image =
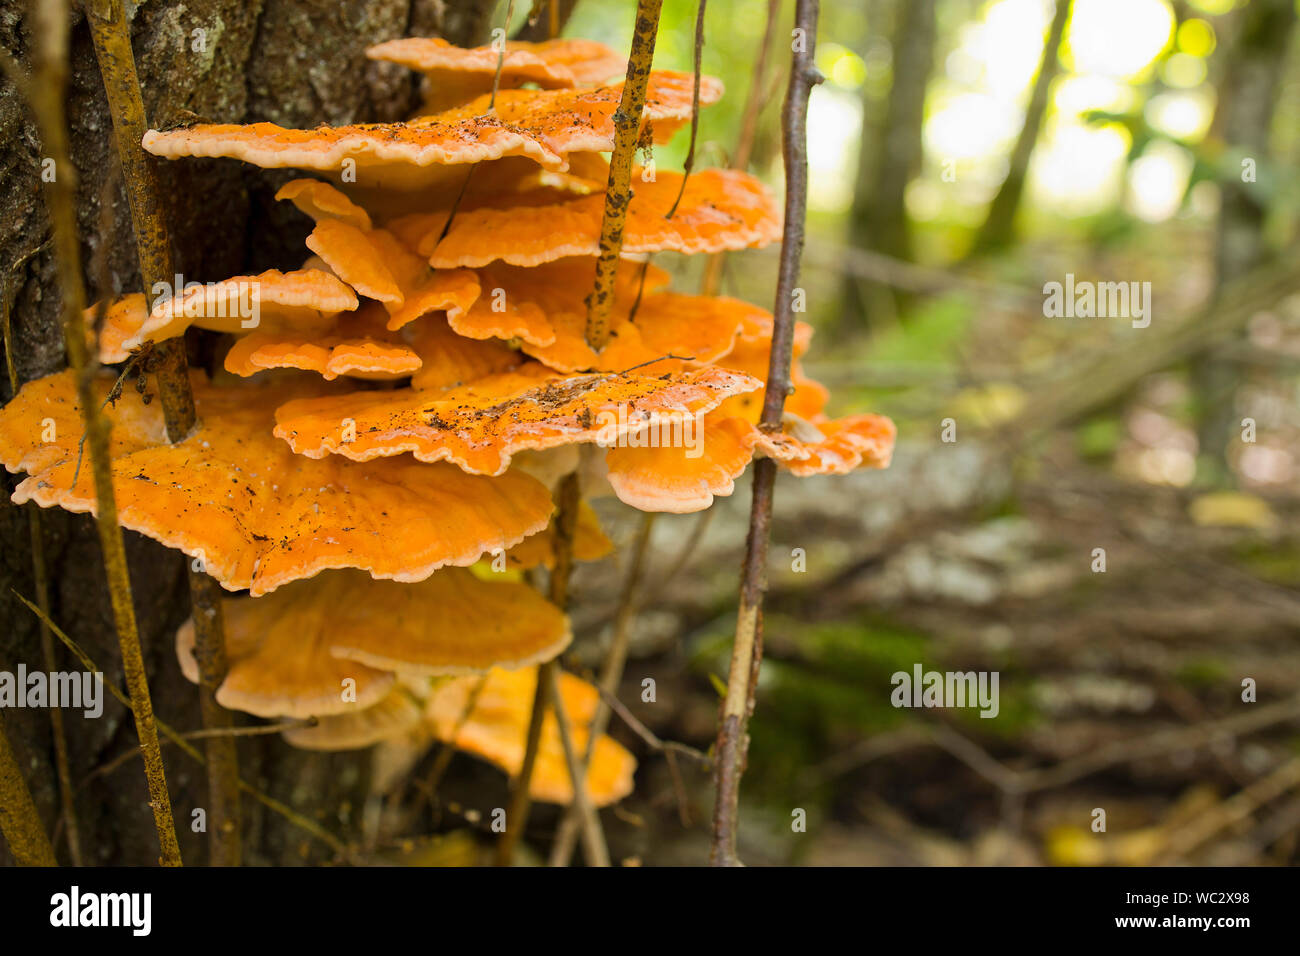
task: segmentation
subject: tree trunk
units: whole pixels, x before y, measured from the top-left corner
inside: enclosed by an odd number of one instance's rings
[[[1015,220],[1023,192],[1031,156],[1038,139],[1048,103],[1051,83],[1059,71],[1059,51],[1073,0],[1057,0],[1055,9],[1022,128],[1012,151],[1007,175],[995,196],[971,250],[972,257],[1003,249],[1013,241],[1015,233]]]
[[[894,6],[897,24],[893,37],[893,78],[882,128],[868,122],[873,106],[864,91],[864,122],[858,174],[850,223],[850,244],[855,248],[866,249],[909,261],[912,257],[911,234],[904,201],[906,186],[921,168],[925,96],[932,67],[936,34],[935,3],[902,0]],[[846,315],[860,315],[865,325],[875,324],[882,314],[887,317],[896,311],[897,304],[891,289],[854,278],[849,274],[845,289]]]
[[[1233,46],[1219,94],[1215,124],[1230,160],[1222,186],[1215,250],[1216,298],[1226,283],[1270,258],[1264,232],[1267,204],[1264,185],[1271,167],[1270,133],[1288,47],[1296,16],[1293,0],[1254,0],[1242,13],[1241,31]],[[1226,451],[1241,422],[1233,401],[1240,378],[1236,364],[1208,354],[1193,364],[1192,372],[1197,401],[1198,433],[1202,477],[1215,483],[1229,479],[1230,473]],[[1250,159],[1262,182],[1242,169],[1241,160]]]
[[[402,118],[418,101],[414,73],[364,59],[366,46],[403,35],[439,35],[462,45],[485,41],[494,4],[488,0],[147,0],[128,10],[144,101],[152,126],[164,127],[192,114],[217,122],[270,121],[292,127]],[[158,163],[177,267],[187,281],[219,280],[235,274],[301,267],[310,220],[272,196],[289,171],[262,171],[227,159]],[[41,148],[22,97],[6,82],[0,89],[0,163],[8,197],[0,213],[0,263],[12,312],[14,362],[23,381],[56,371],[64,365],[54,259],[44,249],[15,271],[15,263],[44,243],[50,229],[41,193]],[[72,157],[78,173],[78,209],[89,300],[140,288],[128,206],[121,188],[105,96],[84,18],[78,13],[73,24],[68,104]],[[98,721],[65,710],[83,848],[88,864],[153,864],[156,840],[138,758],[91,778],[94,769],[138,746],[129,714],[109,698]],[[173,635],[189,612],[183,556],[128,532],[127,549],[156,712],[182,732],[200,726],[197,688],[180,676]],[[241,776],[347,839],[355,834],[369,773],[367,753],[317,754],[296,751],[274,736],[240,740]],[[53,619],[104,668],[106,682],[123,680],[95,530],[91,519],[52,510],[41,512]],[[0,667],[43,670],[37,619],[9,593],[34,594],[27,515],[7,502],[0,506]],[[48,830],[61,833],[48,710],[11,710],[5,724]],[[325,860],[331,852],[251,799],[245,799],[247,862],[288,864]],[[206,836],[188,825],[207,795],[204,770],[174,748],[163,746],[184,860],[191,864],[206,862]],[[0,42],[24,67],[29,46],[22,0],[0,0]],[[113,289],[95,288],[100,263],[105,261]],[[56,839],[58,859],[67,863],[66,844]],[[76,666],[59,648],[60,668]],[[12,860],[0,844],[0,865]]]

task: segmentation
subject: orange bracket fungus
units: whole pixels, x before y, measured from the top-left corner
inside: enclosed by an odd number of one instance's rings
[[[426,76],[426,113],[396,122],[290,130],[270,123],[198,125],[145,133],[141,145],[158,158],[222,157],[329,178],[292,178],[275,194],[312,219],[301,266],[175,289],[150,307],[138,292],[105,304],[103,326],[87,338],[105,363],[123,363],[144,347],[200,328],[221,336],[220,371],[190,373],[198,424],[185,439],[168,444],[161,411],[101,374],[88,392],[112,422],[110,466],[118,523],[190,556],[227,590],[249,593],[223,600],[229,670],[215,693],[220,704],[261,717],[305,721],[283,728],[284,739],[307,750],[353,749],[388,741],[443,742],[531,780],[515,792],[575,806],[576,752],[590,754],[583,783],[589,805],[605,806],[631,793],[636,760],[603,731],[597,688],[561,671],[554,708],[533,706],[540,668],[547,686],[571,635],[563,585],[547,600],[535,586],[548,568],[565,585],[573,560],[597,561],[615,549],[585,499],[557,510],[554,499],[612,491],[623,503],[647,512],[698,512],[727,494],[756,457],[797,477],[887,466],[895,437],[891,421],[873,414],[828,415],[829,393],[799,368],[812,331],[738,299],[673,290],[673,271],[646,261],[653,253],[708,254],[763,246],[782,236],[782,213],[765,185],[743,170],[631,170],[631,190],[608,196],[615,139],[648,151],[693,118],[695,76],[651,70],[595,42],[567,39],[462,50],[438,39],[402,38],[369,48],[369,58],[408,67]],[[98,508],[90,468],[80,468],[81,410],[73,371],[28,382],[0,413],[0,463],[26,474],[12,500],[88,513]],[[620,248],[606,251],[602,336],[587,336],[607,202],[626,207]],[[784,408],[764,414],[769,375],[782,385],[783,348],[792,359]],[[193,621],[176,634],[181,667],[194,680]],[[646,87],[641,115],[618,113],[634,74]],[[700,76],[698,105],[719,100],[722,83]]]

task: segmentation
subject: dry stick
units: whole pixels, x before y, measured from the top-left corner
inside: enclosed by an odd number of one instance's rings
[[[277,800],[266,795],[241,779],[237,779],[237,784],[240,789],[271,810],[327,845],[342,857],[352,859],[355,855],[352,849],[340,839],[308,818]],[[88,672],[103,673],[95,661],[74,641],[32,602],[11,588],[11,593],[41,619],[78,660]],[[162,720],[156,720],[156,727],[160,733],[201,765],[206,765],[206,757],[185,739],[191,735],[179,733]],[[105,681],[104,687],[124,706],[131,708],[130,699],[114,684]]]
[[[48,835],[44,829],[29,788],[12,751],[0,716],[0,829],[16,862],[21,866],[58,866]]]
[[[118,525],[111,470],[110,424],[99,407],[94,388],[95,367],[87,347],[80,255],[74,207],[76,172],[69,159],[64,112],[64,96],[67,78],[67,12],[64,0],[40,0],[33,8],[33,57],[37,73],[27,92],[47,156],[54,161],[55,174],[46,191],[61,286],[66,351],[75,376],[78,400],[86,425],[97,504],[95,511],[112,607],[134,719],[144,754],[144,764],[163,865],[180,866],[181,862],[136,621],[121,529]]]
[[[702,56],[704,41],[704,26],[707,0],[698,0],[694,39],[694,68],[691,130],[687,156],[684,165],[684,172],[678,193],[665,218],[672,219],[682,199],[688,181],[693,168],[699,123]]]
[[[587,791],[586,780],[586,763],[579,760],[573,738],[571,725],[564,707],[559,685],[559,668],[551,668],[548,673],[550,684],[548,691],[552,704],[573,791],[572,805],[577,811],[582,824],[581,830],[585,857],[589,865],[595,867],[610,867],[609,853],[596,811]]]
[[[716,790],[710,863],[716,866],[741,865],[735,851],[740,781],[748,748],[747,723],[754,704],[754,693],[762,651],[762,599],[766,584],[766,564],[776,467],[775,461],[764,457],[755,465],[751,511],[736,627],[725,698],[717,735],[715,772]],[[772,343],[760,428],[769,432],[780,431],[784,402],[790,389],[794,320],[792,305],[804,238],[807,185],[806,121],[810,89],[822,79],[813,64],[819,0],[797,0],[795,23],[803,36],[795,41],[789,85],[783,113],[783,155],[786,174],[785,220],[781,260],[776,292]]]
[[[631,623],[637,606],[636,595],[642,576],[644,562],[656,517],[653,512],[642,515],[641,524],[632,549],[632,556],[621,593],[611,639],[597,684],[604,694],[615,695],[621,682],[627,656]],[[578,832],[580,811],[575,801],[568,809],[557,831],[549,862],[550,866],[560,867],[567,866],[571,858]],[[580,779],[585,779],[597,739],[604,733],[609,723],[610,707],[602,695],[591,720],[588,739],[580,767]]]
[[[59,781],[61,810],[65,826],[70,861],[75,866],[83,865],[65,727],[61,708],[50,708],[56,772]],[[48,615],[50,604],[40,509],[33,505],[27,509],[34,586],[38,604]],[[19,389],[19,381],[14,360],[11,326],[11,300],[9,292],[9,277],[5,276],[0,285],[0,322],[6,356],[7,372],[12,394],[16,395]],[[39,624],[42,657],[47,670],[52,673],[58,670],[52,633],[42,620]],[[17,270],[40,248],[27,254],[14,265]]]
[[[762,94],[766,86],[767,65],[781,0],[769,0],[764,33],[755,63],[744,107],[737,146],[730,168],[742,170],[747,167],[756,135],[758,119],[766,99]],[[701,284],[701,295],[713,295],[717,292],[725,253],[716,253],[708,257]]]
[[[542,725],[550,701],[551,673],[558,665],[554,659],[539,666],[521,771],[512,783],[511,801],[507,810],[506,829],[497,846],[496,866],[507,866],[512,864],[515,845],[525,828],[531,805],[530,785],[541,737]],[[561,481],[557,511],[554,520],[554,566],[550,577],[549,600],[563,611],[567,605],[569,580],[573,564],[573,548],[580,504],[580,485],[577,473],[573,471]],[[572,782],[576,790],[579,784],[576,780]]]
[[[1169,836],[1160,852],[1161,857],[1166,859],[1184,856],[1208,840],[1218,832],[1249,817],[1259,807],[1300,786],[1300,757],[1294,757],[1266,776],[1252,783],[1224,802],[1213,806],[1191,820],[1182,824]]]
[[[140,144],[147,126],[122,0],[92,0],[87,5],[87,17],[112,116],[125,189],[130,203],[141,274],[152,307],[155,292],[174,280],[171,246],[153,169]],[[191,564],[188,574],[195,631],[195,657],[199,671],[201,717],[205,728],[223,730],[233,727],[233,715],[218,704],[214,695],[228,673],[220,588],[216,581]],[[227,734],[216,734],[205,741],[209,772],[210,861],[213,865],[238,866],[241,858],[241,832],[238,787],[238,760],[235,739]],[[197,420],[183,338],[174,338],[160,345],[163,359],[156,374],[169,442],[176,443],[189,435]]]
[[[494,77],[488,112],[492,112],[495,107],[495,101],[498,91],[506,53],[505,38],[511,21],[513,17],[514,5],[514,0],[509,0],[505,18],[505,24],[502,31],[501,46],[499,50],[498,61]]]
[[[586,341],[593,350],[601,352],[609,337],[615,278],[623,243],[623,236],[631,194],[631,168],[639,134],[654,50],[660,12],[663,0],[638,0],[636,22],[625,81],[618,109],[614,112],[615,137],[606,192],[594,289],[587,301]]]

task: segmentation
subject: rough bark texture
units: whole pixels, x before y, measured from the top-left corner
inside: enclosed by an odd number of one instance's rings
[[[481,0],[155,0],[127,7],[149,123],[160,128],[195,115],[217,122],[273,121],[290,127],[402,117],[417,101],[410,71],[365,60],[365,46],[401,35],[440,35],[460,44],[484,41],[493,4]],[[188,280],[206,281],[269,268],[296,268],[306,256],[307,218],[271,198],[290,171],[263,171],[221,159],[159,164],[177,268]],[[11,276],[15,262],[47,239],[48,222],[41,196],[41,146],[20,95],[7,82],[0,86],[0,171],[6,198],[0,206],[0,266],[11,294],[15,363],[24,382],[64,366],[54,260],[44,251]],[[106,195],[105,183],[116,164],[110,119],[86,23],[75,15],[68,108],[72,158],[78,170],[78,215],[89,297],[138,289],[139,279],[128,207],[119,183]],[[95,768],[137,745],[128,712],[109,699],[98,721],[65,711],[87,863],[153,864],[156,853],[143,775],[136,759],[87,780]],[[126,538],[140,629],[158,716],[184,731],[199,727],[198,691],[180,675],[171,639],[189,608],[182,557],[130,532]],[[357,754],[317,755],[292,750],[275,737],[239,741],[243,777],[347,838],[357,824],[368,775],[367,762]],[[53,617],[104,668],[106,681],[122,678],[94,525],[88,518],[51,511],[44,518]],[[10,593],[34,594],[27,521],[19,508],[0,504],[0,669],[41,668],[38,621]],[[57,828],[58,803],[48,711],[7,711],[9,735],[49,832]],[[247,862],[315,862],[329,851],[252,801],[247,801]],[[202,806],[206,789],[202,769],[172,748],[163,748],[185,862],[206,862],[206,835],[191,831],[192,810]],[[0,43],[24,65],[29,47],[24,2],[0,0]],[[115,288],[98,290],[92,281],[100,257],[105,257]],[[111,221],[111,231],[101,240],[100,221]],[[66,849],[56,840],[56,851],[66,863]],[[12,861],[0,844],[0,864]]]

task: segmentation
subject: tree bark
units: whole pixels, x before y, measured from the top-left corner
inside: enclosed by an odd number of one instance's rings
[[[160,128],[194,116],[217,122],[270,121],[293,127],[401,118],[419,101],[413,72],[364,59],[366,46],[403,35],[443,36],[461,45],[484,42],[490,27],[491,0],[146,0],[128,12],[148,120]],[[230,160],[190,160],[157,164],[178,269],[187,280],[205,281],[272,268],[298,268],[307,255],[308,218],[271,197],[291,171],[262,171]],[[64,366],[55,260],[46,249],[15,271],[15,263],[47,240],[50,225],[41,196],[42,149],[26,104],[11,84],[0,86],[0,164],[7,199],[0,211],[0,271],[12,300],[13,356],[21,381],[49,374]],[[129,207],[113,168],[112,125],[85,18],[77,11],[72,28],[67,108],[72,158],[78,174],[78,223],[89,300],[141,288]],[[64,711],[87,863],[151,865],[157,857],[144,779],[134,761],[87,780],[95,768],[137,745],[128,712],[109,699],[99,720]],[[198,690],[180,675],[172,637],[190,609],[183,556],[130,532],[127,536],[139,626],[158,716],[183,731],[199,727]],[[240,739],[241,776],[348,839],[354,831],[369,775],[366,753],[316,754],[293,750],[276,736]],[[89,518],[51,510],[42,514],[53,618],[105,669],[105,681],[123,680],[94,525]],[[37,620],[9,591],[34,595],[27,517],[6,501],[0,512],[0,669],[43,669]],[[48,832],[55,832],[59,810],[49,716],[45,710],[12,710],[5,725]],[[318,862],[331,852],[253,801],[246,801],[248,863]],[[192,812],[207,800],[204,771],[173,748],[163,748],[183,856],[187,862],[206,863],[206,834],[192,831]],[[0,0],[0,44],[26,68],[30,46],[26,2]],[[99,261],[106,262],[114,288],[98,290],[93,281]],[[8,848],[0,844],[0,864],[11,862]],[[59,648],[63,668],[77,669]]]
[[[1022,128],[1012,151],[1007,175],[994,198],[972,249],[973,257],[1006,248],[1015,237],[1015,217],[1020,205],[1032,153],[1038,139],[1048,104],[1051,83],[1059,71],[1059,51],[1073,0],[1057,0],[1054,12]]]
[[[905,206],[905,188],[921,167],[925,96],[932,67],[936,34],[935,3],[901,0],[896,6],[897,25],[893,37],[893,78],[882,128],[867,122],[872,106],[865,91],[863,133],[853,207],[850,216],[850,245],[855,248],[879,252],[898,259],[912,259],[912,238]],[[850,277],[844,285],[846,316],[860,316],[863,323],[872,325],[880,315],[896,312],[897,301],[889,288]]]
[[[1222,298],[1224,285],[1268,260],[1270,254],[1264,230],[1268,206],[1264,190],[1271,158],[1270,136],[1277,99],[1277,89],[1285,70],[1288,43],[1297,17],[1292,0],[1254,0],[1242,13],[1241,31],[1232,47],[1217,104],[1215,125],[1230,160],[1222,188],[1215,249],[1216,298]],[[1205,477],[1215,482],[1229,478],[1227,448],[1241,420],[1232,400],[1240,379],[1236,364],[1208,354],[1193,364],[1192,371],[1197,402],[1200,461]],[[1244,159],[1252,160],[1260,177],[1246,180],[1240,163]]]

